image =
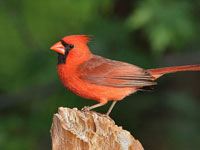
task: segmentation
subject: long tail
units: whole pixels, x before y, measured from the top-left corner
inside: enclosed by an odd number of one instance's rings
[[[197,65],[193,65],[177,66],[168,67],[160,68],[152,69],[148,69],[149,73],[156,79],[160,77],[165,74],[177,72],[188,71],[200,71],[200,64],[195,64]]]

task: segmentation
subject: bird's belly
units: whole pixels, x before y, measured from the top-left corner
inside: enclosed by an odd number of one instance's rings
[[[136,89],[130,88],[117,88],[105,86],[96,85],[94,84],[88,83],[85,81],[81,81],[81,80],[77,82],[70,82],[70,84],[66,84],[69,89],[73,92],[82,97],[89,99],[95,100],[101,102],[103,102],[113,100],[122,100],[122,99],[135,91],[136,91]],[[77,78],[76,81],[78,80]]]
[[[125,97],[136,91],[136,88],[118,88],[106,86],[104,86],[93,84],[90,83],[77,77],[78,76],[70,76],[70,74],[72,73],[68,72],[69,74],[66,73],[61,70],[63,69],[59,69],[58,74],[61,81],[64,86],[74,93],[84,98],[95,100],[100,102],[104,102],[112,100],[121,100]]]

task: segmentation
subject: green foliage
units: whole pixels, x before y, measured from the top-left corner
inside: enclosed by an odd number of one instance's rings
[[[194,18],[195,17],[192,12],[192,11],[194,7],[191,2],[185,0],[183,1],[174,1],[154,0],[144,0],[146,1],[141,1],[138,5],[138,6],[130,16],[127,22],[128,26],[132,29],[143,29],[147,36],[150,41],[152,50],[156,51],[156,53],[161,53],[169,47],[174,47],[176,48],[180,46],[184,46],[185,42],[189,42],[195,35],[195,29],[197,29],[196,23],[197,25],[197,23]]]

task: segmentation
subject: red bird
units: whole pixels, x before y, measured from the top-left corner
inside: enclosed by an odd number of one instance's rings
[[[137,91],[142,89],[156,84],[155,80],[165,74],[170,73],[182,71],[200,71],[200,64],[194,65],[179,66],[169,67],[154,69],[149,69],[145,70],[135,65],[119,61],[112,60],[99,56],[92,54],[87,44],[91,38],[85,35],[71,35],[65,37],[51,47],[51,49],[58,53],[58,64],[57,69],[59,77],[63,85],[70,90],[76,94],[82,97],[98,101],[99,103],[86,108],[89,110],[99,107],[106,104],[109,101],[113,101],[107,113],[108,116],[116,102],[122,100],[127,96]]]

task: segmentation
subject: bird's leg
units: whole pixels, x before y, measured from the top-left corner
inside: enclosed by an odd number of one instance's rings
[[[108,117],[111,112],[117,101],[113,101],[106,114]]]
[[[84,111],[88,111],[98,107],[100,107],[106,104],[108,102],[104,103],[100,103],[87,107],[89,106],[85,106],[84,108],[81,109]]]

